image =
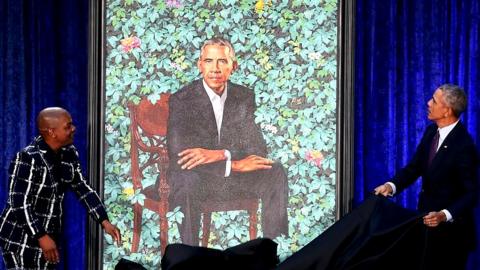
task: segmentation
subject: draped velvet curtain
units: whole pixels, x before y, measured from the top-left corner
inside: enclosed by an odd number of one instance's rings
[[[468,97],[468,111],[463,115],[462,119],[478,145],[480,132],[479,120],[480,100],[480,49],[479,31],[480,19],[480,0],[428,0],[424,1],[376,0],[357,0],[355,58],[356,62],[355,91],[355,202],[359,202],[375,187],[392,177],[396,169],[405,165],[413,154],[416,147],[428,122],[426,104],[436,88],[443,83],[453,83],[464,87]],[[404,206],[410,208],[416,208],[420,181],[394,199]],[[480,269],[480,252],[476,251],[470,258],[469,269]]]
[[[88,0],[0,0],[0,7],[0,127],[0,209],[4,208],[8,193],[8,178],[7,171],[10,161],[14,154],[29,143],[37,133],[35,123],[36,114],[43,108],[49,106],[60,106],[69,110],[77,129],[75,141],[80,153],[82,164],[86,169],[87,144],[87,115],[88,25]],[[85,269],[85,242],[86,214],[84,209],[77,201],[75,195],[69,193],[64,204],[64,234],[61,246],[62,264],[59,268],[68,269]],[[0,269],[4,269],[3,260],[0,260]]]
[[[463,86],[469,97],[468,110],[462,118],[478,145],[480,133],[478,114],[480,107],[480,78],[478,72],[480,64],[479,37],[480,11],[479,1],[473,0],[428,0],[424,1],[376,0],[357,0],[356,28],[355,145],[355,201],[360,202],[369,191],[392,176],[396,168],[403,166],[412,155],[426,125],[426,103],[437,86],[448,81]],[[40,109],[47,106],[62,106],[70,111],[77,127],[76,142],[83,164],[86,169],[87,94],[87,28],[88,0],[1,0],[0,5],[0,127],[0,206],[2,210],[7,198],[8,184],[7,168],[11,158],[35,136],[35,117]],[[65,202],[64,240],[62,244],[63,269],[85,269],[84,259],[85,239],[85,211],[70,193]],[[398,202],[409,208],[416,207],[419,182],[395,198]],[[471,256],[469,269],[480,269],[480,253],[476,251],[475,256]]]

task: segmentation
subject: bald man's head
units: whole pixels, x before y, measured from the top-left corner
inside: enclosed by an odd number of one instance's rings
[[[37,119],[37,125],[39,132],[50,147],[54,150],[69,144],[73,143],[73,136],[75,132],[75,127],[72,122],[72,119],[68,111],[60,107],[49,107],[44,109],[38,114]]]
[[[40,134],[44,135],[43,133],[47,132],[48,130],[49,129],[57,127],[59,123],[59,120],[65,115],[71,115],[66,110],[60,107],[49,107],[44,109],[38,114],[37,119],[37,126],[40,133]]]

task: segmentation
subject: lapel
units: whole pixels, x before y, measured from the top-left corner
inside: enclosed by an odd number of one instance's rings
[[[215,136],[218,142],[217,126],[214,113],[212,105],[207,93],[204,88],[202,80],[197,80],[193,88],[192,108],[199,114],[199,118],[203,119],[202,123],[195,123],[200,125],[203,129],[207,130],[210,136]]]
[[[45,142],[41,136],[36,137],[36,147],[39,154],[43,162],[50,172],[51,169],[52,171],[53,166],[55,163],[55,154],[50,148],[46,142]]]
[[[229,124],[233,122],[240,112],[241,111],[237,109],[238,103],[237,92],[235,87],[232,83],[228,82],[228,90],[227,97],[225,101],[223,114],[222,125],[220,134],[223,134],[223,132],[226,128],[228,129]]]
[[[37,150],[42,161],[47,169],[47,174],[51,184],[55,186],[60,179],[56,179],[56,170],[59,170],[61,165],[57,162],[58,157],[57,157],[55,151],[54,153],[51,149],[41,136],[36,137],[36,144]]]
[[[458,138],[461,133],[463,127],[461,123],[459,122],[447,136],[440,146],[437,152],[432,161],[432,163],[429,168],[429,169],[436,168],[441,165],[443,160],[447,157],[454,147],[459,138]],[[430,143],[433,138],[433,136],[432,137],[430,141]]]

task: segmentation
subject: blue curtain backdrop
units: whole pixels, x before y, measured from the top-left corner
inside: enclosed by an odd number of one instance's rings
[[[480,14],[480,1],[474,0],[452,1],[444,0],[407,1],[391,0],[357,0],[355,57],[356,61],[355,90],[355,202],[361,202],[367,193],[393,176],[396,169],[405,165],[413,154],[416,147],[428,122],[426,104],[438,86],[446,82],[457,84],[464,88],[468,96],[468,110],[462,118],[478,145],[480,132],[479,118],[480,100],[480,82],[479,71],[480,65],[479,36]],[[407,208],[416,208],[420,181],[401,194],[395,200]],[[480,269],[480,252],[476,251],[470,258],[469,269]]]
[[[480,131],[478,116],[480,88],[479,67],[480,63],[479,34],[480,7],[477,0],[451,1],[432,1],[357,0],[356,33],[357,37],[356,54],[356,133],[356,176],[355,202],[362,201],[365,194],[394,174],[395,169],[404,165],[412,154],[426,125],[426,103],[437,86],[445,82],[456,83],[464,87],[469,97],[469,108],[463,119],[478,144]],[[87,0],[42,1],[1,0],[0,5],[0,110],[1,114],[0,159],[0,209],[5,205],[8,187],[7,168],[13,154],[27,144],[36,133],[34,120],[39,110],[47,106],[63,106],[71,112],[77,127],[76,143],[85,169],[87,116]],[[65,223],[64,260],[64,269],[84,269],[84,251],[85,212],[72,196],[68,196],[65,206]],[[415,208],[419,183],[396,198],[398,202],[409,208]],[[476,256],[471,256],[470,269],[480,269],[480,254],[477,250]]]
[[[3,209],[7,199],[8,187],[7,169],[14,154],[29,143],[36,134],[35,119],[38,112],[43,108],[49,106],[62,106],[71,112],[77,131],[75,140],[85,169],[87,152],[86,138],[87,132],[87,117],[88,25],[88,0],[83,0],[0,0],[0,122],[0,150],[0,209]],[[85,269],[85,243],[86,213],[71,192],[67,197],[64,206],[64,234],[61,255],[63,259],[60,269]],[[0,261],[0,270],[4,269],[3,260]]]

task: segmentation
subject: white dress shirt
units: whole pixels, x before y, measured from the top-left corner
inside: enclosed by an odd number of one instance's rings
[[[216,123],[217,128],[218,140],[220,141],[221,134],[221,130],[223,118],[224,106],[227,96],[227,85],[226,83],[225,88],[221,96],[220,96],[214,91],[206,84],[205,80],[203,80],[203,85],[210,100],[214,112]],[[225,177],[229,176],[231,172],[231,153],[226,149],[224,154],[228,160],[226,162]]]

